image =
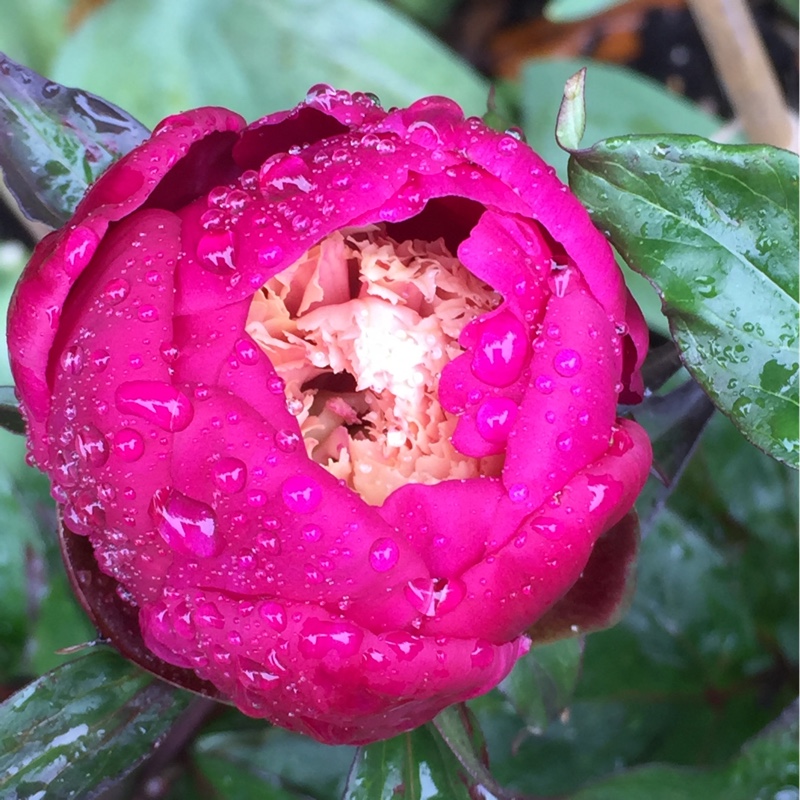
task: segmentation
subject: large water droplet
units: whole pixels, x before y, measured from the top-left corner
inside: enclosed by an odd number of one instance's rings
[[[565,377],[572,377],[580,371],[582,364],[582,359],[579,353],[572,349],[565,348],[559,351],[553,358],[553,365],[556,371],[561,375]]]
[[[232,231],[224,231],[217,233],[207,232],[200,237],[196,250],[197,257],[204,268],[210,272],[221,275],[228,275],[235,270],[233,235]]]
[[[75,437],[74,446],[79,458],[91,467],[100,467],[104,465],[108,459],[109,455],[109,448],[108,443],[104,435],[94,425],[86,425],[79,430]]]
[[[517,380],[525,366],[530,350],[530,344],[525,326],[515,315],[508,311],[503,312],[480,324],[480,335],[473,352],[471,367],[473,374],[480,380],[495,387],[505,387]]]
[[[259,363],[260,351],[252,340],[243,338],[236,341],[234,348],[238,359],[240,363],[251,366]]]
[[[112,280],[107,283],[103,291],[103,297],[109,305],[117,305],[127,298],[130,292],[130,284],[125,278],[118,278]]]
[[[466,590],[464,583],[459,579],[442,579],[420,578],[408,582],[404,590],[405,597],[411,606],[423,615],[431,617],[445,614],[454,609],[465,596]]]
[[[199,604],[193,616],[194,622],[199,626],[217,629],[222,629],[225,625],[225,621],[224,617],[217,606],[211,602],[204,602]]]
[[[207,504],[189,497],[173,489],[164,488],[155,491],[150,507],[150,514],[160,534],[171,548],[180,553],[205,558],[217,555],[221,552],[223,545],[219,532],[215,513]]]
[[[280,633],[284,631],[287,625],[287,618],[285,610],[281,604],[271,601],[264,601],[258,605],[258,613],[274,630]]]
[[[304,160],[298,156],[294,155],[279,154],[267,159],[261,167],[259,174],[259,184],[263,192],[267,194],[273,191],[283,192],[290,185],[300,192],[307,193],[315,188],[310,171]]]
[[[424,646],[420,638],[401,631],[395,631],[383,635],[382,638],[393,652],[400,660],[409,661],[413,659],[423,651]]]
[[[398,545],[392,538],[380,538],[374,541],[369,552],[369,562],[371,567],[378,572],[384,572],[389,570],[395,566],[399,560],[400,552]]]
[[[82,371],[85,359],[84,349],[78,345],[65,349],[60,358],[60,363],[63,370],[68,373],[74,375],[78,375]]]
[[[247,478],[247,469],[245,464],[239,459],[232,457],[223,457],[216,462],[212,468],[212,473],[215,484],[222,490],[231,494],[239,492],[243,490],[246,484]]]
[[[131,381],[120,384],[115,393],[115,404],[119,411],[136,416],[154,424],[166,431],[172,432],[184,430],[192,421],[194,410],[190,400],[182,391],[167,383],[155,381]]]
[[[476,417],[476,427],[480,435],[489,442],[499,444],[506,441],[512,429],[517,417],[518,407],[512,400],[504,397],[489,397],[482,402],[478,409]]]
[[[297,475],[286,479],[281,486],[282,499],[287,508],[296,513],[311,513],[320,505],[322,498],[322,493],[320,485],[310,477],[302,475]]]
[[[535,533],[549,540],[554,541],[561,539],[563,535],[564,531],[562,522],[556,519],[545,517],[540,517],[528,523],[526,527]]]
[[[329,653],[334,653],[343,658],[348,658],[358,653],[363,637],[363,631],[353,624],[345,621],[340,622],[328,621],[311,618],[304,622],[298,641],[298,648],[301,654],[308,658],[323,658]]]
[[[145,448],[143,438],[138,432],[130,428],[122,428],[113,436],[113,448],[116,455],[124,461],[129,462],[136,462],[144,453]]]
[[[65,246],[65,264],[68,274],[72,277],[77,277],[92,258],[99,244],[99,237],[93,230],[83,227],[78,227],[69,234]]]

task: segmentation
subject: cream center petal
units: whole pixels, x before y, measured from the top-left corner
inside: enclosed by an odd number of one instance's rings
[[[442,480],[501,474],[502,455],[479,459],[461,455],[450,442],[458,418],[443,409],[438,400],[438,382],[445,365],[463,352],[456,340],[466,324],[498,306],[502,298],[470,273],[447,249],[442,241],[393,241],[381,226],[339,230],[321,241],[254,295],[245,329],[269,357],[286,386],[287,409],[297,417],[309,456],[360,494],[369,504],[380,505],[392,491],[407,483],[435,484]]]

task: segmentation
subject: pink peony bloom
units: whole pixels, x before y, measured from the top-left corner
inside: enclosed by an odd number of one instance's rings
[[[50,477],[66,528],[91,546],[97,564],[136,614],[146,647],[162,662],[190,671],[243,711],[329,742],[369,742],[418,726],[445,707],[493,688],[528,649],[536,620],[557,620],[584,581],[601,573],[589,560],[630,509],[648,474],[652,451],[639,426],[616,417],[617,403],[639,399],[647,330],[606,243],[578,202],[534,152],[513,135],[497,133],[436,96],[387,113],[368,97],[317,86],[297,108],[247,124],[230,110],[203,108],[165,119],[149,140],[118,162],[92,187],[68,225],[41,241],[16,290],[8,320],[12,367],[28,423],[30,456]]]

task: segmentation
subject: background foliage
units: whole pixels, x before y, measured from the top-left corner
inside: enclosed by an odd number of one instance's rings
[[[69,649],[94,639],[95,632],[71,597],[54,536],[55,516],[45,479],[25,466],[23,440],[0,429],[0,699],[9,698],[0,709],[0,798],[112,797],[116,796],[289,799],[470,798],[479,784],[484,796],[556,796],[578,800],[691,799],[792,800],[798,798],[796,701],[798,652],[797,474],[750,445],[726,418],[715,411],[696,444],[711,409],[696,415],[679,405],[673,423],[686,433],[679,458],[669,465],[669,491],[654,480],[640,502],[644,536],[637,589],[627,616],[610,631],[534,648],[499,688],[472,703],[468,727],[453,719],[366,748],[326,747],[159,684],[103,646]],[[425,94],[449,94],[471,114],[484,114],[491,78],[500,78],[493,109],[497,119],[523,127],[529,142],[566,177],[567,155],[556,146],[553,132],[564,80],[589,62],[587,144],[613,135],[669,133],[719,135],[724,121],[636,72],[579,55],[547,57],[520,49],[516,71],[477,55],[464,26],[479,28],[473,9],[483,4],[448,0],[135,0],[32,0],[3,6],[0,50],[60,83],[94,91],[150,125],[181,108],[217,102],[252,118],[295,104],[311,84],[322,81],[377,94],[386,106],[406,104]],[[4,307],[28,254],[30,234],[4,217],[0,231],[0,299]],[[644,278],[628,273],[654,333],[669,334],[659,298]],[[553,0],[546,7],[551,19],[574,19],[620,3]],[[496,52],[534,3],[508,2],[503,26],[494,18]],[[674,432],[644,416],[665,465],[677,448]],[[495,785],[474,755],[486,748]],[[3,353],[0,384],[12,383]],[[454,731],[471,730],[473,741],[459,740]],[[471,64],[443,43],[455,43]],[[797,6],[788,0],[784,25]],[[679,371],[667,389],[687,378]]]

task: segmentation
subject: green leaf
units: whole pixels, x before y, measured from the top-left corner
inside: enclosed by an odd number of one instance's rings
[[[57,669],[25,687],[0,706],[0,796],[12,798],[55,797],[93,798],[126,775],[151,753],[155,742],[165,734],[187,704],[188,695],[180,693],[153,679],[109,650],[100,650]]]
[[[708,770],[684,769],[663,765],[636,769],[605,780],[576,793],[570,800],[697,800],[755,800],[797,800],[797,706],[789,709],[785,719],[750,742],[730,765],[721,769]]]
[[[578,147],[585,132],[586,124],[585,90],[586,68],[583,68],[569,78],[564,86],[563,97],[558,113],[556,127],[556,139],[560,147],[568,151],[572,151]]]
[[[559,23],[565,23],[577,21],[594,16],[627,1],[625,0],[549,0],[544,10],[545,17],[552,22]]]
[[[193,760],[215,785],[229,785],[227,791],[233,796],[252,781],[260,781],[274,789],[283,789],[322,800],[341,800],[346,775],[355,755],[356,748],[347,746],[328,746],[304,736],[270,726],[262,720],[246,720],[248,726],[258,726],[251,729],[241,730],[245,718],[236,711],[229,711],[222,721],[232,729],[204,733],[199,737],[192,750]],[[261,797],[261,794],[252,794],[245,797]]]
[[[567,707],[573,696],[580,672],[583,649],[583,639],[576,637],[533,648],[528,654],[518,661],[511,673],[499,684],[499,690],[512,705],[532,733],[539,734],[551,723],[558,719]]]
[[[798,438],[798,160],[796,154],[766,146],[723,146],[697,137],[635,136],[610,139],[571,156],[569,167],[570,185],[592,214],[595,224],[610,235],[613,243],[629,265],[648,277],[659,289],[674,338],[690,371],[716,404],[754,444],[777,459],[797,468],[800,449]]]
[[[91,16],[60,51],[55,73],[59,81],[88,88],[127,108],[150,125],[176,110],[207,104],[224,105],[251,119],[298,104],[311,86],[324,81],[339,88],[376,93],[386,107],[406,104],[427,94],[446,94],[463,104],[468,113],[481,114],[485,110],[489,84],[443,45],[396,10],[376,0],[229,0],[223,4],[215,0],[140,0],[134,3],[108,3]]]
[[[275,778],[267,773],[260,764],[244,763],[239,760],[233,761],[218,756],[206,755],[202,759],[198,759],[196,767],[221,798],[225,800],[251,800],[255,798],[262,800],[301,800],[300,795],[273,783]]]
[[[60,226],[70,217],[89,184],[113,162],[147,137],[147,130],[125,112],[102,99],[82,90],[70,89],[48,80],[0,53],[0,164],[6,184],[26,216],[54,227]]]
[[[473,783],[437,732],[428,726],[424,726],[396,737],[359,748],[349,777],[343,800],[439,800],[471,800],[474,796],[469,789]],[[485,789],[475,790],[483,792],[479,796],[488,800],[493,797]]]
[[[435,29],[441,26],[449,17],[459,0],[392,0],[394,6],[428,27]]]

